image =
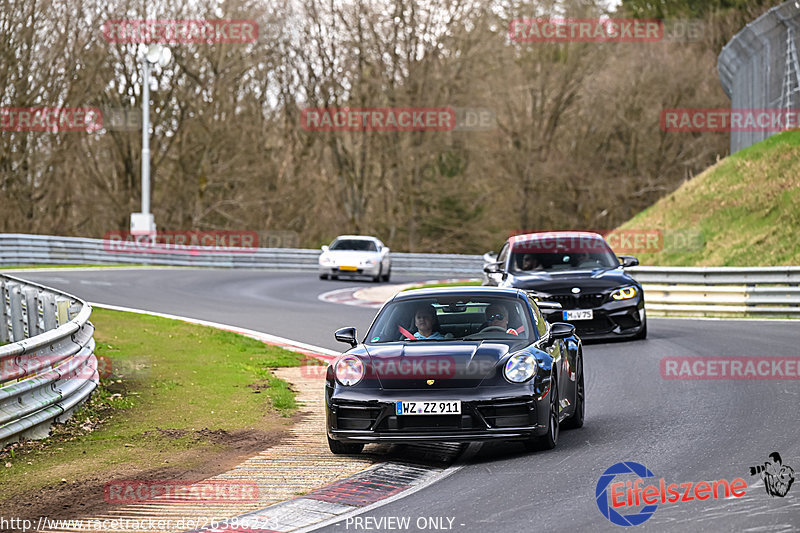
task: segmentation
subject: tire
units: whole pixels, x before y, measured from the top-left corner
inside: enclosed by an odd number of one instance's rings
[[[326,274],[319,274],[319,279],[323,280],[327,280],[328,279],[328,275]]]
[[[338,280],[338,275],[331,274],[330,277],[331,280]]]
[[[578,371],[578,378],[576,384],[576,391],[575,410],[573,414],[562,423],[561,427],[567,429],[576,429],[582,427],[584,423],[585,405],[585,389],[584,382],[583,361],[581,355]]]
[[[540,437],[534,437],[524,443],[528,450],[543,451],[550,450],[556,447],[558,440],[559,432],[558,409],[558,398],[557,377],[554,373],[551,379],[553,384],[550,393],[550,400],[548,418],[548,424],[547,433]]]
[[[354,455],[359,454],[363,450],[364,444],[362,443],[346,443],[334,440],[329,437],[327,439],[329,448],[332,453],[338,455]]]
[[[373,282],[375,282],[377,283],[381,281],[383,277],[382,270],[382,264],[377,275],[373,277]]]
[[[390,281],[391,271],[391,266],[390,266],[383,278],[384,283],[385,282],[389,282]]]

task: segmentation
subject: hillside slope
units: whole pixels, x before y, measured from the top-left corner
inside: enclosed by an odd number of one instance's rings
[[[660,229],[666,234],[676,230],[700,231],[705,242],[704,246],[682,246],[667,239],[663,249],[653,253],[638,253],[642,265],[685,266],[758,266],[800,265],[800,131],[791,131],[776,135],[722,160],[633,218],[618,229]]]

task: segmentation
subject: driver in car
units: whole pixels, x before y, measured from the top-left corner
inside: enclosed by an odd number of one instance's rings
[[[518,332],[514,329],[508,327],[509,314],[504,305],[497,303],[488,305],[485,311],[486,316],[487,326],[482,330],[485,330],[490,327],[499,328],[505,331],[507,334],[518,335]]]

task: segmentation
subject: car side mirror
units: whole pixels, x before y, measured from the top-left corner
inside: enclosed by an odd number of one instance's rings
[[[636,257],[630,256],[624,255],[626,256],[620,256],[619,258],[621,261],[624,268],[637,266],[639,263],[638,259]]]
[[[488,274],[493,274],[502,272],[501,268],[501,264],[498,262],[492,262],[484,266],[483,271]]]
[[[568,338],[574,334],[575,330],[575,326],[571,324],[562,322],[557,322],[552,324],[548,335],[542,338],[541,342],[544,347],[548,347],[554,344],[556,340]]]
[[[356,328],[352,327],[347,327],[336,330],[334,334],[336,340],[340,342],[347,343],[351,345],[351,347],[356,347],[358,343],[357,344],[356,337]]]
[[[498,255],[494,252],[490,251],[483,255],[483,261],[487,263],[496,262],[497,256]]]
[[[551,325],[550,333],[550,337],[554,339],[564,339],[571,336],[575,334],[575,325],[563,322],[556,322]]]
[[[329,246],[327,245],[323,245],[321,248],[322,251],[324,252],[328,252],[329,250]]]
[[[382,250],[382,252],[388,254],[390,251],[389,247],[384,246]]]

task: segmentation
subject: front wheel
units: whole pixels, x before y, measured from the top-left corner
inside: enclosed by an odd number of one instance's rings
[[[364,444],[362,443],[346,443],[334,440],[329,437],[327,439],[330,451],[334,454],[339,455],[352,455],[359,454],[363,450]]]
[[[555,448],[557,444],[559,433],[558,396],[556,375],[551,376],[552,386],[550,393],[548,424],[547,433],[540,437],[535,437],[525,443],[526,448],[530,450],[543,451]]]
[[[384,273],[383,280],[384,282],[388,282],[390,281],[391,271],[391,266],[390,266],[387,271],[385,275]]]
[[[382,266],[381,266],[377,275],[373,277],[373,282],[375,282],[377,283],[381,281],[383,277],[382,272]]]

